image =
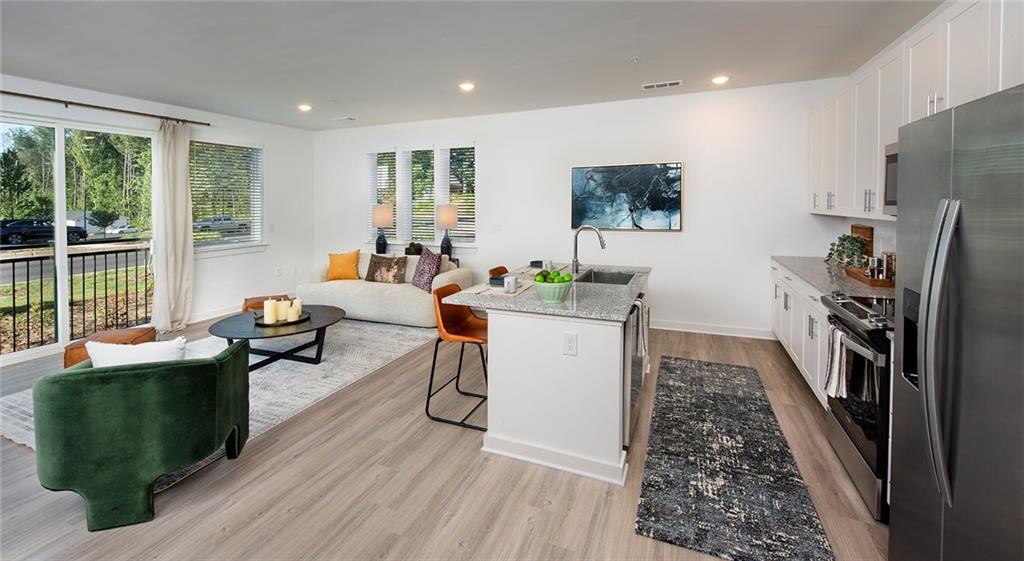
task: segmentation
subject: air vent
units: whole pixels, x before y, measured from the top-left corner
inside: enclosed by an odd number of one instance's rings
[[[670,81],[642,84],[642,90],[647,91],[664,89],[668,88],[677,87],[681,85],[681,80],[672,80]]]
[[[358,120],[357,119],[357,118],[353,116],[347,116],[343,117],[339,117],[333,118],[331,120],[336,122],[343,121],[349,121],[349,122]]]

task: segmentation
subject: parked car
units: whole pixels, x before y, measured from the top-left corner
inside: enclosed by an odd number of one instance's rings
[[[250,227],[248,221],[243,221],[235,220],[230,216],[215,216],[204,220],[194,222],[193,227],[194,232],[210,232],[233,233],[247,233]]]
[[[105,229],[105,234],[116,234],[120,235],[127,234],[133,234],[138,233],[138,229],[134,226],[130,225],[123,225],[119,226],[110,226]]]
[[[52,220],[32,219],[21,219],[17,220],[7,220],[0,222],[0,243],[14,245],[51,242],[54,238],[54,226]],[[87,233],[84,228],[76,226],[67,226],[67,241],[72,244],[87,239]]]

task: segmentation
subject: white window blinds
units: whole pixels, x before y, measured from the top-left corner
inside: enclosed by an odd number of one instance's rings
[[[212,246],[261,241],[263,208],[263,154],[262,149],[194,141],[190,142],[189,179],[193,208],[193,238],[196,246]]]
[[[391,152],[373,154],[373,180],[374,184],[372,201],[373,205],[389,205],[392,209],[392,216],[397,216],[396,210],[397,190],[396,165],[396,152]],[[391,226],[384,228],[384,234],[391,242],[397,239],[395,222]],[[370,240],[377,236],[377,229],[373,227],[372,221],[373,207],[369,209],[371,236]]]
[[[436,230],[436,206],[443,204],[455,204],[458,209],[458,224],[450,233],[454,242],[475,243],[476,215],[475,192],[475,151],[473,147],[462,147],[373,153],[369,154],[370,183],[368,221],[369,241],[377,236],[377,229],[372,226],[372,206],[379,204],[391,205],[395,219],[393,226],[384,230],[389,242],[405,243],[410,241],[439,242],[445,232]]]
[[[433,150],[417,150],[411,152],[411,229],[409,239],[415,241],[432,241],[435,236],[435,229],[434,154]]]
[[[451,230],[450,235],[452,242],[475,243],[476,221],[475,175],[475,147],[461,147],[449,149],[449,202],[458,208],[457,227]]]

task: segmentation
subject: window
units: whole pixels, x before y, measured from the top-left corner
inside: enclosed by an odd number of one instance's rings
[[[372,224],[373,205],[390,205],[395,220],[391,227],[383,229],[390,242],[405,243],[410,241],[427,242],[439,242],[444,231],[437,231],[436,218],[436,205],[453,204],[458,208],[457,226],[449,232],[455,243],[474,243],[476,227],[475,176],[475,149],[471,147],[369,153],[370,181],[368,220],[369,240],[376,238],[377,230]]]
[[[476,221],[475,180],[475,147],[462,147],[449,149],[449,196],[450,204],[456,205],[458,214],[457,227],[449,232],[453,242],[475,243]]]
[[[261,149],[193,141],[190,145],[189,177],[193,207],[193,237],[196,247],[219,246],[242,243],[258,243],[262,238],[263,153]]]
[[[373,204],[382,205],[389,205],[392,209],[392,216],[397,216],[396,209],[396,156],[395,152],[373,154],[373,188],[374,194],[372,200]],[[396,240],[396,231],[395,222],[390,226],[383,229],[385,236],[390,240]],[[376,230],[373,226],[372,219],[372,204],[369,215],[369,220],[371,232],[371,239],[376,236]]]
[[[432,150],[419,150],[411,152],[411,234],[409,239],[415,241],[431,241],[435,239],[434,176],[434,154]]]

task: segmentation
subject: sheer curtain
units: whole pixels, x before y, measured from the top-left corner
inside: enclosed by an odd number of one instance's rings
[[[166,120],[161,123],[153,153],[153,208],[152,212],[154,292],[152,321],[157,330],[163,332],[181,329],[187,325],[192,305],[193,271],[192,206],[188,177],[189,147],[190,132],[188,125]]]

